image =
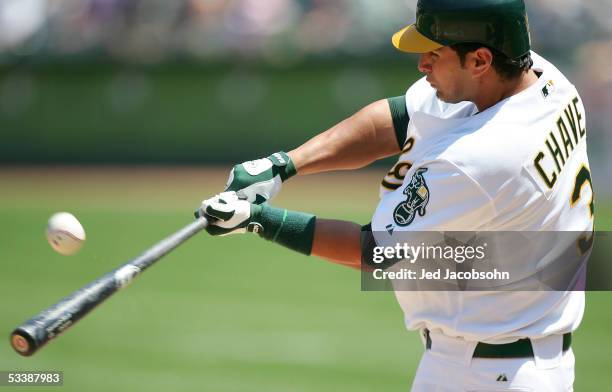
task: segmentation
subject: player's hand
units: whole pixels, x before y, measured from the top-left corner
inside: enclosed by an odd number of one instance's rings
[[[266,158],[246,162],[234,166],[231,171],[226,186],[226,191],[235,191],[239,197],[245,198],[248,201],[255,204],[261,204],[270,200],[278,194],[281,188],[282,183],[297,173],[295,166],[288,155],[283,152],[278,152]]]
[[[204,216],[209,220],[209,224],[206,229],[209,234],[217,236],[249,232],[259,232],[260,225],[252,220],[257,217],[261,210],[261,206],[255,205],[240,197],[234,192],[224,192],[220,194],[203,201],[200,208],[195,213],[196,217]]]

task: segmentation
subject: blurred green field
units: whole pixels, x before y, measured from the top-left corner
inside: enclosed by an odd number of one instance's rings
[[[392,293],[361,293],[359,275],[355,271],[295,254],[250,236],[209,239],[204,233],[189,241],[58,339],[29,359],[17,356],[8,345],[8,336],[13,327],[82,285],[119,265],[192,219],[191,214],[202,198],[219,190],[225,182],[225,169],[131,169],[118,167],[113,169],[0,169],[0,213],[1,305],[0,332],[7,338],[0,346],[0,370],[64,370],[64,391],[101,391],[118,390],[141,391],[403,391],[408,389],[423,349],[416,334],[404,330],[401,312]],[[379,172],[298,178],[285,188],[276,204],[327,216],[366,223],[376,203]],[[576,391],[602,391],[609,365],[612,294],[590,292],[583,324],[575,335],[574,348],[577,359]],[[51,213],[62,210],[72,211],[86,227],[88,239],[82,252],[70,258],[54,254],[44,239],[44,227]],[[598,202],[598,229],[612,228],[612,209]]]

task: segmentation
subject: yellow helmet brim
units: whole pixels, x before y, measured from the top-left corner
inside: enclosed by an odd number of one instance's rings
[[[429,39],[417,31],[415,23],[404,28],[393,35],[392,40],[393,45],[400,51],[411,53],[426,53],[443,47],[444,45]]]

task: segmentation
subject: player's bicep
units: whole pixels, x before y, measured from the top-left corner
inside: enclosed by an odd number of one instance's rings
[[[354,117],[359,128],[366,130],[369,136],[368,140],[369,148],[374,149],[378,152],[377,158],[382,158],[394,155],[401,151],[401,146],[399,145],[396,127],[397,115],[388,100],[379,100],[367,106],[357,113]],[[404,129],[403,134],[407,132]]]

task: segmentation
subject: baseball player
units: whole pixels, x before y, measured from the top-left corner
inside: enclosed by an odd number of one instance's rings
[[[586,143],[585,110],[577,90],[557,68],[531,50],[527,16],[523,0],[419,0],[415,22],[397,33],[391,39],[397,50],[420,54],[418,68],[425,76],[412,85],[403,96],[375,102],[287,154],[281,151],[265,158],[233,166],[225,192],[204,201],[198,212],[211,218],[210,234],[221,235],[248,231],[306,255],[311,255],[359,269],[365,252],[363,237],[378,242],[377,233],[457,230],[462,231],[592,231],[594,206]],[[571,347],[571,334],[580,324],[584,308],[583,291],[483,291],[461,292],[439,291],[396,291],[396,296],[404,312],[406,328],[420,332],[426,347],[413,383],[413,391],[572,391],[574,379],[574,357]],[[383,179],[380,191],[380,200],[369,226],[363,227],[355,223],[323,219],[303,213],[276,208],[264,202],[272,199],[291,176],[359,168],[392,154],[400,157]]]

